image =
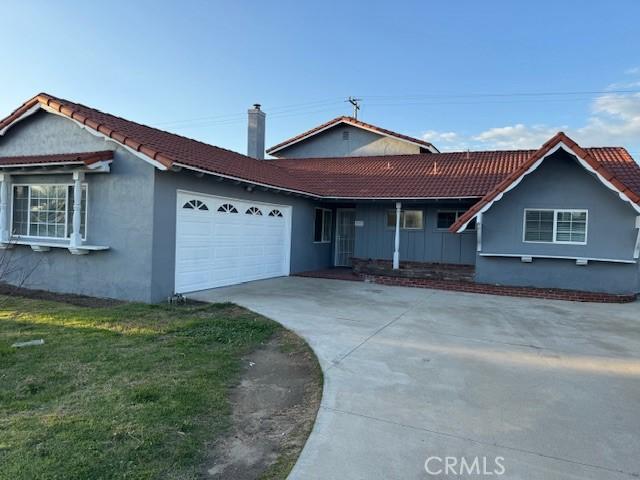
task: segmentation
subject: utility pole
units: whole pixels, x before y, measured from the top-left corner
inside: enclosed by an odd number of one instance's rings
[[[362,100],[361,98],[357,98],[353,97],[349,96],[351,97],[348,97],[347,102],[351,104],[353,107],[353,117],[357,120],[358,116],[358,112],[360,109],[360,103]]]

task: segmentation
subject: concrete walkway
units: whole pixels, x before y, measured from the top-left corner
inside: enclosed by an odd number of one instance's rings
[[[233,301],[284,324],[305,338],[316,352],[325,374],[324,396],[315,427],[290,478],[309,480],[476,478],[541,479],[629,479],[640,473],[640,304],[613,305],[585,304],[381,286],[356,282],[288,277],[202,292],[192,296],[203,301]],[[504,457],[505,475],[445,475],[445,460],[431,459],[429,468],[440,475],[427,474],[424,463],[429,457],[465,457],[467,464],[486,456],[487,471],[499,471],[494,457]]]

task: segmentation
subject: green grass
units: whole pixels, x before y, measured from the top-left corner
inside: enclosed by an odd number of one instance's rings
[[[229,388],[238,377],[240,356],[266,340],[280,328],[276,323],[230,304],[173,307],[128,304],[107,308],[91,308],[13,297],[0,297],[0,479],[143,479],[156,478],[183,479],[198,478],[206,453],[206,444],[216,440],[229,425]],[[16,349],[9,346],[15,342],[39,338],[46,340],[44,345]]]

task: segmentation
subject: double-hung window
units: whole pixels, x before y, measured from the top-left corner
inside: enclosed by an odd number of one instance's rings
[[[314,234],[314,242],[319,243],[327,243],[331,242],[332,222],[332,210],[321,208],[316,208],[315,211]]]
[[[67,184],[33,184],[31,185],[14,185],[12,195],[12,234],[17,236],[58,239],[68,239],[72,232],[74,187]],[[86,236],[87,186],[83,184],[81,199],[81,221],[80,232],[83,240]]]
[[[424,225],[423,214],[423,210],[402,210],[400,217],[400,228],[407,230],[418,230],[423,229]],[[387,228],[395,228],[396,224],[396,210],[387,210]]]
[[[587,210],[549,209],[525,209],[524,216],[524,233],[523,238],[525,242],[557,243],[562,244],[587,244],[588,214]]]

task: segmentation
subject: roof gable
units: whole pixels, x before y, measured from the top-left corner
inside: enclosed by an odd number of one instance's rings
[[[433,153],[439,152],[432,144],[423,140],[408,136],[367,123],[358,120],[352,117],[344,116],[340,116],[329,121],[293,137],[267,149],[266,153],[271,155],[298,143],[320,134],[325,131],[340,125],[348,125],[378,134],[378,135],[392,138],[416,145]]]
[[[635,175],[629,173],[629,177],[633,177],[633,187],[628,180],[619,178],[614,173],[615,168],[608,168],[603,161],[598,159],[588,150],[581,147],[563,132],[559,132],[550,139],[525,162],[510,175],[498,184],[466,212],[451,226],[449,230],[456,233],[462,232],[473,219],[490,209],[493,204],[503,198],[504,194],[513,189],[529,174],[537,169],[545,159],[560,149],[564,150],[575,157],[583,168],[594,174],[603,185],[617,193],[621,200],[629,203],[640,214],[640,192],[637,188],[638,166],[629,155],[629,159],[635,166],[636,170]]]
[[[152,164],[160,170],[183,167],[232,179],[244,181],[258,185],[263,185],[313,196],[318,196],[286,171],[238,153],[134,122],[79,104],[55,97],[42,92],[26,102],[0,122],[0,136],[5,134],[13,125],[41,110],[68,118],[87,131],[117,143],[138,157]]]

